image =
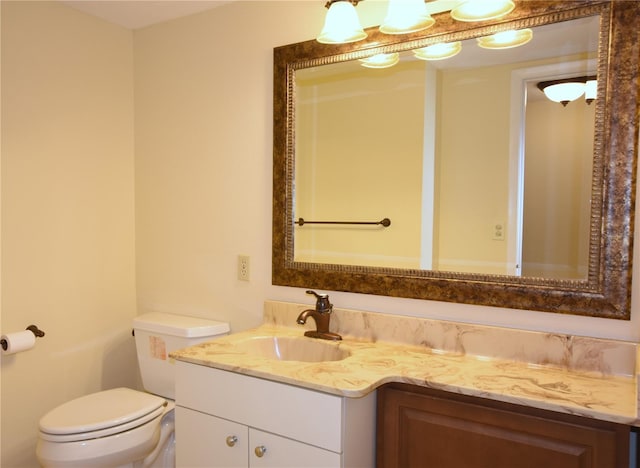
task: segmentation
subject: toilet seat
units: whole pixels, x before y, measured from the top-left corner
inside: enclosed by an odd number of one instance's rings
[[[59,406],[48,413],[40,420],[40,437],[45,440],[56,442],[69,442],[100,438],[123,432],[142,425],[162,415],[167,404],[166,400],[157,396],[126,388],[117,388],[84,396],[68,402]]]

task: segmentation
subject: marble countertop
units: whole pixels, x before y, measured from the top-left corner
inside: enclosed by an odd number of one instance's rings
[[[577,370],[561,366],[528,362],[500,357],[483,356],[407,343],[398,343],[347,336],[340,342],[323,342],[347,351],[351,354],[343,360],[316,362],[281,361],[247,353],[242,343],[253,338],[280,336],[314,340],[303,336],[304,329],[278,325],[272,320],[257,328],[233,334],[205,343],[171,353],[174,359],[352,398],[361,397],[388,382],[403,382],[468,395],[632,425],[638,425],[638,396],[636,375],[618,375],[589,370]]]

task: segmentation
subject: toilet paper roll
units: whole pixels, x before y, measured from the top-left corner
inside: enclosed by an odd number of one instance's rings
[[[34,333],[29,330],[19,332],[11,333],[1,336],[0,339],[6,341],[6,350],[2,350],[4,354],[12,354],[31,349],[35,344],[36,337]]]

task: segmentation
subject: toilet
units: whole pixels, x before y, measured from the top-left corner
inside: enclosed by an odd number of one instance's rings
[[[175,367],[168,356],[171,351],[190,346],[225,335],[230,331],[228,323],[213,321],[199,318],[152,312],[135,317],[133,324],[137,354],[144,388],[146,392],[125,388],[117,388],[86,395],[60,405],[43,416],[40,421],[36,455],[42,466],[49,467],[171,468],[175,466],[174,409],[174,387]]]

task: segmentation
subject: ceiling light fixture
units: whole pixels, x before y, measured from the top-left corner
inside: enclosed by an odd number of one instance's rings
[[[529,42],[533,36],[533,30],[526,28],[528,29],[501,31],[490,36],[486,36],[477,38],[478,45],[483,48],[488,49],[507,49],[521,46]]]
[[[595,99],[597,88],[596,76],[582,76],[563,79],[544,81],[537,84],[538,89],[544,92],[545,96],[552,101],[561,103],[565,107],[569,102],[574,101],[584,95],[589,105]],[[587,88],[589,88],[589,96],[585,95]]]
[[[386,34],[401,34],[410,33],[426,29],[433,25],[436,21],[428,14],[424,0],[390,0],[389,2],[387,14],[383,22],[380,26],[380,31]]]
[[[588,80],[585,85],[585,98],[588,105],[590,105],[597,97],[597,81],[594,76],[593,79]]]
[[[328,44],[338,44],[354,42],[367,38],[367,34],[363,29],[354,6],[361,0],[330,0],[325,5],[328,10],[323,28],[316,40],[321,43]]]
[[[359,59],[363,67],[372,68],[378,69],[389,68],[395,65],[399,62],[399,53],[382,53],[363,59]]]
[[[512,0],[467,0],[451,10],[451,17],[459,21],[469,22],[495,19],[503,16],[511,12],[516,7]]]
[[[414,56],[419,59],[424,60],[431,61],[447,59],[456,55],[461,51],[462,45],[460,41],[455,42],[445,43],[439,43],[413,50]]]

